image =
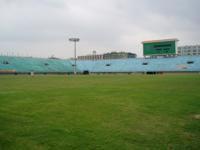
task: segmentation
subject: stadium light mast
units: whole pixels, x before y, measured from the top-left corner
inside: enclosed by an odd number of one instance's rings
[[[74,66],[73,64],[74,70],[74,75],[78,74],[77,73],[76,68],[76,43],[80,41],[80,39],[78,38],[69,38],[70,43],[71,42],[74,42]]]

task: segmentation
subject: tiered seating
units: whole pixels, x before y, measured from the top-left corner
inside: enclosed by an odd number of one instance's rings
[[[87,70],[90,72],[98,73],[99,72],[105,73],[106,72],[111,72],[109,73],[116,72],[165,72],[192,72],[190,71],[200,72],[200,56],[186,56],[182,57],[165,58],[149,59],[140,58],[136,59],[131,59],[111,60],[107,60],[87,61],[78,61],[77,66],[81,71]]]
[[[139,58],[135,59],[123,59],[113,60],[83,61],[77,61],[77,72],[82,72],[87,71],[95,73],[114,73],[137,72],[200,72],[200,56],[185,56],[183,57],[166,58],[150,59]],[[39,58],[17,57],[0,56],[0,74],[2,71],[7,72],[13,72],[13,71],[21,73],[28,73],[32,72],[39,73],[73,73],[73,66],[74,62],[69,60],[46,59]]]
[[[66,60],[48,59],[36,58],[20,57],[16,57],[0,56],[0,70],[5,70],[3,71],[10,70],[14,70],[19,73],[27,73],[31,72],[40,73],[64,73],[73,72],[73,70],[72,66],[70,62]]]

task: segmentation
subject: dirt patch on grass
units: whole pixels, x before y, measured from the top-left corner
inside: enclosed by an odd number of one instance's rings
[[[200,120],[200,114],[197,114],[193,115],[193,118],[197,120]]]

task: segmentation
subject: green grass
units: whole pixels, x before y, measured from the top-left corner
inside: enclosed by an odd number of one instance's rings
[[[179,150],[200,149],[200,120],[194,118],[194,115],[200,114],[200,75],[162,75],[154,76],[132,75],[107,75],[103,76],[36,76],[32,77],[28,76],[0,76],[0,150],[43,150],[52,149],[50,150],[77,149],[120,150],[127,149],[151,149],[168,150],[175,149]]]

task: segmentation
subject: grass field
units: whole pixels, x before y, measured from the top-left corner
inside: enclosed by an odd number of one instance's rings
[[[0,150],[48,150],[80,149],[121,150],[128,149],[132,150],[137,149],[150,149],[169,150],[174,149],[181,150],[200,149],[200,75],[162,75],[154,76],[132,75],[101,75],[97,76],[37,76],[33,77],[27,76],[0,76]]]

